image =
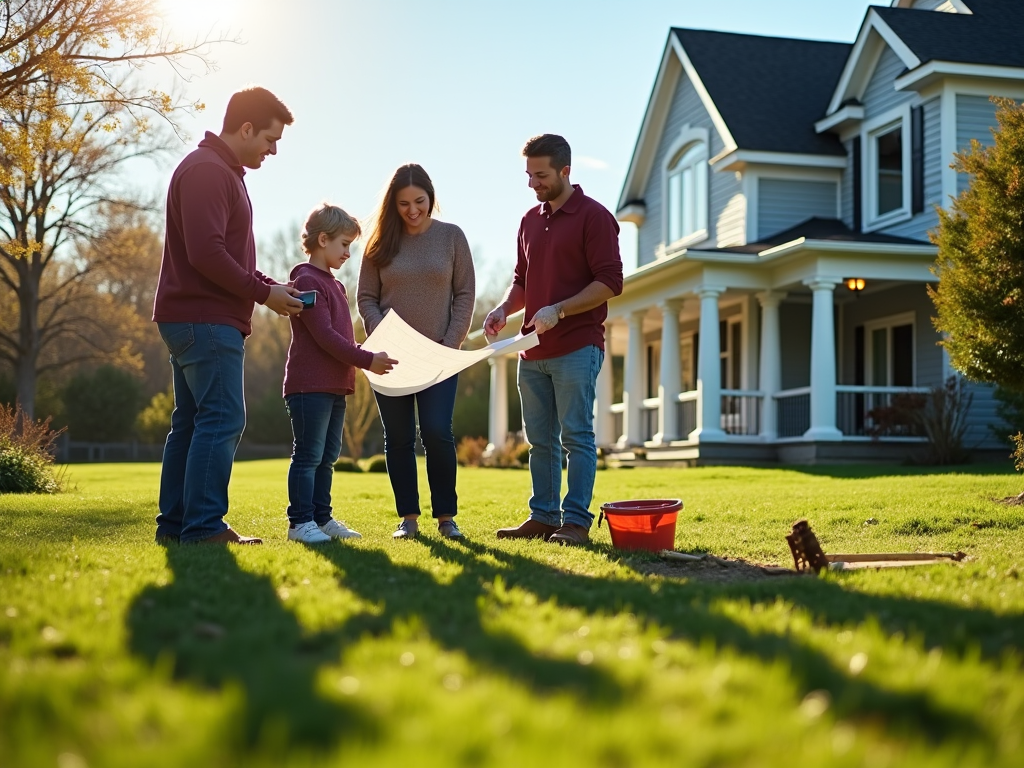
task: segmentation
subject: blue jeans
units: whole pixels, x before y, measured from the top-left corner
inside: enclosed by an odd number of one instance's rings
[[[416,394],[394,397],[375,394],[384,429],[385,455],[389,477],[395,497],[397,512],[400,517],[420,514],[415,447],[417,414],[419,419],[420,436],[425,450],[427,475],[430,492],[433,517],[454,516],[457,512],[456,477],[457,463],[452,423],[458,379],[457,374]]]
[[[594,406],[596,394],[596,379],[605,355],[598,347],[591,345],[560,357],[532,361],[520,359],[518,373],[524,426],[530,446],[529,463],[533,492],[529,502],[531,519],[554,526],[570,523],[590,528],[595,516],[589,511],[596,476],[597,458],[594,428]],[[561,503],[562,455],[563,448],[568,456],[568,492]]]
[[[331,491],[335,463],[341,451],[346,404],[345,396],[328,393],[295,393],[285,398],[293,432],[293,450],[288,473],[288,486],[289,504],[287,512],[291,525],[297,525],[315,521],[317,525],[324,525],[332,518]]]
[[[156,536],[177,537],[182,543],[203,540],[229,528],[223,519],[228,509],[228,488],[235,452],[245,425],[245,411],[243,386],[244,337],[240,331],[228,325],[197,323],[158,323],[159,331],[170,353],[175,406],[163,454]]]

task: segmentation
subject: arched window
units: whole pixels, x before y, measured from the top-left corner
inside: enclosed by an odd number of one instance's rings
[[[667,220],[666,243],[670,245],[678,241],[689,238],[707,229],[707,145],[701,142],[697,142],[684,147],[669,164],[666,171],[667,177]]]

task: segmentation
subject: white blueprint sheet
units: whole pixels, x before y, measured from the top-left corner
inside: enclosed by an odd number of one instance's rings
[[[375,374],[367,370],[363,371],[373,389],[383,395],[398,396],[416,393],[498,353],[509,354],[529,349],[540,344],[536,332],[497,342],[477,350],[456,350],[433,341],[414,330],[392,308],[360,347],[373,352],[386,351],[389,357],[399,362],[387,374]]]

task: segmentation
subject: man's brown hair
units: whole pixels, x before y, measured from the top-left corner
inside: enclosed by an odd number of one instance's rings
[[[571,166],[571,150],[567,141],[561,136],[553,134],[543,134],[529,139],[522,150],[523,156],[528,158],[549,157],[552,167],[559,172],[567,166]]]
[[[270,126],[274,119],[280,120],[284,125],[292,125],[293,116],[289,109],[270,91],[261,87],[253,86],[234,93],[229,100],[225,114],[222,133],[235,133],[247,122],[252,124],[254,131],[258,133]]]

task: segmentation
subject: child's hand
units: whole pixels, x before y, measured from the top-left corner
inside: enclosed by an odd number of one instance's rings
[[[388,373],[398,361],[394,359],[389,358],[386,352],[382,351],[374,354],[369,370],[377,375]]]

